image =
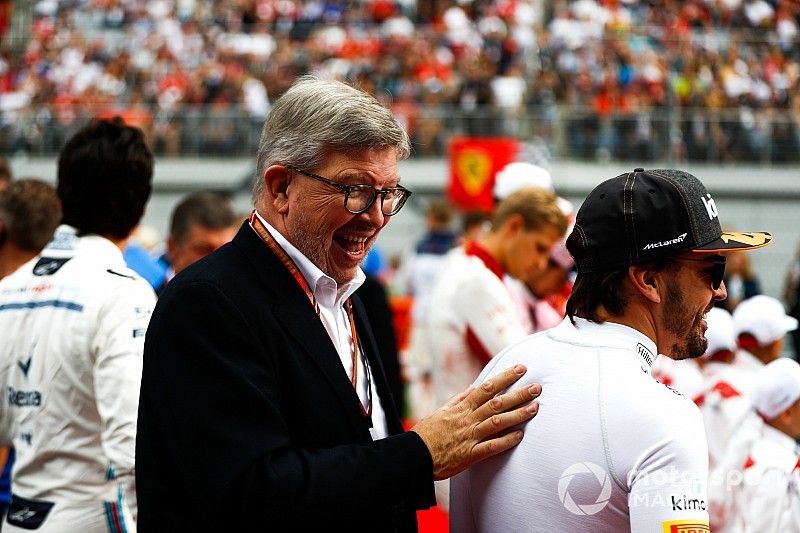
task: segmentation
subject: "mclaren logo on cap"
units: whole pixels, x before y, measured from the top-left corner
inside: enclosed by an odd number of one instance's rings
[[[672,239],[648,244],[642,250],[648,250],[667,246],[683,242],[687,235],[687,233],[684,233]]]

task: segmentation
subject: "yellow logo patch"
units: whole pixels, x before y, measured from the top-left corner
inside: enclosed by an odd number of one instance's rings
[[[721,236],[721,240],[727,244],[731,242],[744,244],[750,246],[762,246],[767,244],[772,240],[772,236],[767,233],[752,233],[730,232],[724,232]]]
[[[704,520],[676,520],[676,521],[663,522],[663,533],[710,533],[710,530],[708,522]]]
[[[462,151],[457,157],[456,166],[459,178],[464,188],[468,194],[474,196],[480,193],[485,187],[490,177],[490,173],[492,165],[492,157],[489,152],[481,149],[470,148]]]

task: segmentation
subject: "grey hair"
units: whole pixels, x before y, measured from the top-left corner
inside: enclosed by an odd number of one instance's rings
[[[270,165],[277,164],[289,165],[304,169],[312,169],[322,164],[328,151],[350,152],[371,149],[395,148],[399,160],[407,158],[411,150],[408,134],[399,124],[390,111],[370,95],[342,82],[322,79],[312,75],[300,77],[274,104],[263,126],[257,157],[257,167],[253,190],[253,201],[255,205],[265,194],[264,172]]]

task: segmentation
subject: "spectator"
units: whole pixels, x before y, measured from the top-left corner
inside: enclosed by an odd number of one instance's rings
[[[94,121],[74,135],[64,147],[58,161],[57,192],[63,208],[63,221],[50,244],[37,257],[0,282],[0,352],[4,357],[0,379],[9,388],[2,414],[2,442],[13,444],[17,455],[12,475],[13,496],[4,531],[105,532],[110,528],[135,529],[134,448],[144,335],[156,297],[148,284],[125,266],[121,250],[141,218],[151,191],[153,159],[140,130],[115,121]]]
[[[375,16],[361,3],[265,2],[247,0],[233,4],[213,0],[207,9],[147,7],[115,2],[94,5],[89,9],[64,1],[42,2],[36,7],[21,54],[0,56],[3,97],[0,107],[0,146],[7,151],[49,151],[92,114],[121,113],[143,128],[156,150],[171,154],[195,154],[203,146],[214,152],[244,152],[255,147],[253,124],[269,110],[270,101],[284,92],[296,77],[310,71],[326,72],[340,79],[353,79],[378,97],[402,102],[404,116],[418,115],[408,127],[418,156],[443,155],[447,136],[460,129],[472,134],[529,136],[528,125],[533,115],[552,122],[554,109],[565,107],[566,155],[574,158],[660,156],[658,146],[671,146],[680,157],[704,161],[742,160],[782,162],[796,158],[796,118],[779,111],[792,107],[798,87],[798,17],[796,4],[789,0],[746,2],[712,2],[688,0],[675,9],[655,10],[641,0],[610,3],[593,0],[561,1],[545,6],[499,0],[465,4],[404,2],[404,10]],[[667,105],[681,107],[680,133],[673,133]],[[537,107],[528,114],[513,114],[525,100]],[[554,146],[554,127],[548,141]]]
[[[409,138],[389,112],[371,96],[338,82],[303,76],[275,102],[262,131],[253,196],[255,208],[232,242],[187,268],[165,288],[154,313],[145,352],[137,442],[137,489],[140,511],[139,532],[194,529],[273,530],[346,529],[350,531],[416,530],[415,510],[433,504],[433,480],[446,478],[476,461],[512,447],[520,435],[506,430],[534,416],[537,407],[525,404],[540,391],[536,386],[512,397],[499,396],[504,414],[496,412],[490,429],[478,425],[494,414],[488,400],[520,376],[510,371],[489,387],[462,394],[404,434],[360,302],[351,296],[363,279],[359,265],[383,228],[402,207],[410,192],[399,186],[397,160],[409,154]],[[182,494],[180,506],[174,504],[174,494]]]
[[[238,216],[229,198],[214,192],[202,191],[188,195],[177,204],[172,213],[170,224],[170,232],[167,238],[167,250],[160,260],[166,268],[165,276],[155,288],[158,295],[162,292],[166,284],[177,274],[193,263],[209,254],[231,240],[235,234],[241,220]]]
[[[494,358],[473,385],[479,386],[506,367],[525,361],[545,382],[542,395],[549,408],[527,426],[539,429],[536,433],[526,432],[521,446],[500,458],[476,465],[452,479],[450,516],[452,530],[461,532],[535,528],[541,524],[558,531],[650,531],[685,522],[702,531],[709,530],[706,509],[707,453],[701,416],[692,402],[651,379],[652,366],[658,353],[677,359],[696,358],[706,350],[703,316],[711,309],[715,300],[724,298],[722,249],[752,247],[736,234],[723,234],[717,218],[709,218],[703,202],[710,196],[696,177],[678,170],[635,170],[600,183],[583,202],[566,245],[576,261],[578,275],[567,307],[568,319],[546,333],[525,338]],[[763,246],[771,241],[769,234],[751,234]],[[591,406],[597,416],[585,417],[587,406]],[[568,421],[583,420],[579,430]]]

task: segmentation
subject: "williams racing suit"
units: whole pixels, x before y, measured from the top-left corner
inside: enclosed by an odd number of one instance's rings
[[[708,531],[707,495],[708,463],[706,440],[701,416],[694,402],[654,380],[650,374],[657,350],[653,341],[635,329],[615,323],[598,324],[577,318],[574,326],[568,318],[556,327],[528,337],[498,354],[482,372],[476,384],[519,362],[527,367],[527,373],[511,389],[541,383],[540,409],[536,417],[526,424],[522,442],[509,451],[480,462],[451,480],[450,522],[453,531],[464,532],[524,531],[528,532],[589,531],[595,533]]]
[[[135,531],[135,498],[134,465],[136,427],[144,338],[155,297],[150,285],[126,266],[121,252],[113,242],[95,235],[79,237],[71,226],[61,226],[48,246],[38,256],[0,282],[0,381],[5,390],[1,413],[3,441],[16,447],[16,459],[12,475],[13,500],[2,531],[34,530],[61,533],[76,532]]]

